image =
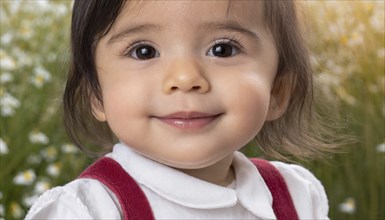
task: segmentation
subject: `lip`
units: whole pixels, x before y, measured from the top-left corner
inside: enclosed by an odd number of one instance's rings
[[[157,117],[153,117],[164,123],[179,129],[199,129],[203,128],[207,126],[213,122],[223,114],[212,114],[200,112],[177,112],[163,116]]]

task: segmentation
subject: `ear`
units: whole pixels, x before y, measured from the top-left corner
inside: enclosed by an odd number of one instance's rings
[[[287,109],[290,102],[291,94],[293,86],[293,81],[294,81],[292,77],[289,76],[292,74],[288,74],[285,76],[281,76],[277,78],[274,82],[273,89],[271,90],[269,108],[266,120],[271,121],[275,120],[279,118],[284,114]]]
[[[105,122],[106,121],[106,117],[103,106],[100,100],[98,100],[93,94],[91,98],[91,103],[92,113],[95,118],[99,121],[101,122]]]

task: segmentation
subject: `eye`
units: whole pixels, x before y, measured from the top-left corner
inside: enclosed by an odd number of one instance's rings
[[[207,53],[207,55],[212,56],[214,56],[224,58],[230,57],[236,55],[240,53],[241,47],[239,44],[230,40],[221,40],[221,42],[218,42],[212,47],[210,49]]]
[[[141,43],[136,44],[138,45],[134,45],[130,47],[129,46],[128,52],[127,52],[123,55],[128,56],[134,58],[134,59],[143,60],[153,59],[154,58],[159,57],[160,54],[159,53],[155,48],[149,45]]]

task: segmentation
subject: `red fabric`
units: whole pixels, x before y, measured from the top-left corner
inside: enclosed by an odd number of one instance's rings
[[[276,168],[269,162],[265,160],[254,158],[249,159],[257,166],[258,170],[262,176],[272,195],[273,199],[273,209],[276,216],[277,220],[295,220],[299,219],[292,200],[286,184],[284,179]]]
[[[149,204],[143,192],[135,181],[117,162],[112,159],[107,157],[103,157],[94,163],[83,172],[80,176],[80,178],[90,178],[98,180],[110,189],[118,198],[123,212],[123,218],[126,220],[133,220],[137,219],[146,220],[151,220],[155,219]],[[299,220],[292,200],[285,182],[278,170],[271,164],[267,161],[260,159],[252,158],[251,161],[255,164],[266,183],[273,197],[273,210],[278,220]]]
[[[94,163],[83,172],[80,176],[80,178],[89,178],[98,180],[106,186],[116,195],[119,200],[123,213],[123,218],[126,220],[134,220],[138,219],[143,220],[151,220],[155,219],[149,204],[143,192],[135,181],[117,162],[112,159],[107,157],[103,157]]]

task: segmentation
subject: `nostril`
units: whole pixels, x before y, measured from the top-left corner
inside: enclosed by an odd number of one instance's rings
[[[171,90],[177,90],[179,88],[177,86],[173,86],[172,85]]]
[[[194,86],[193,85],[192,90],[200,90],[202,88],[199,86]]]

